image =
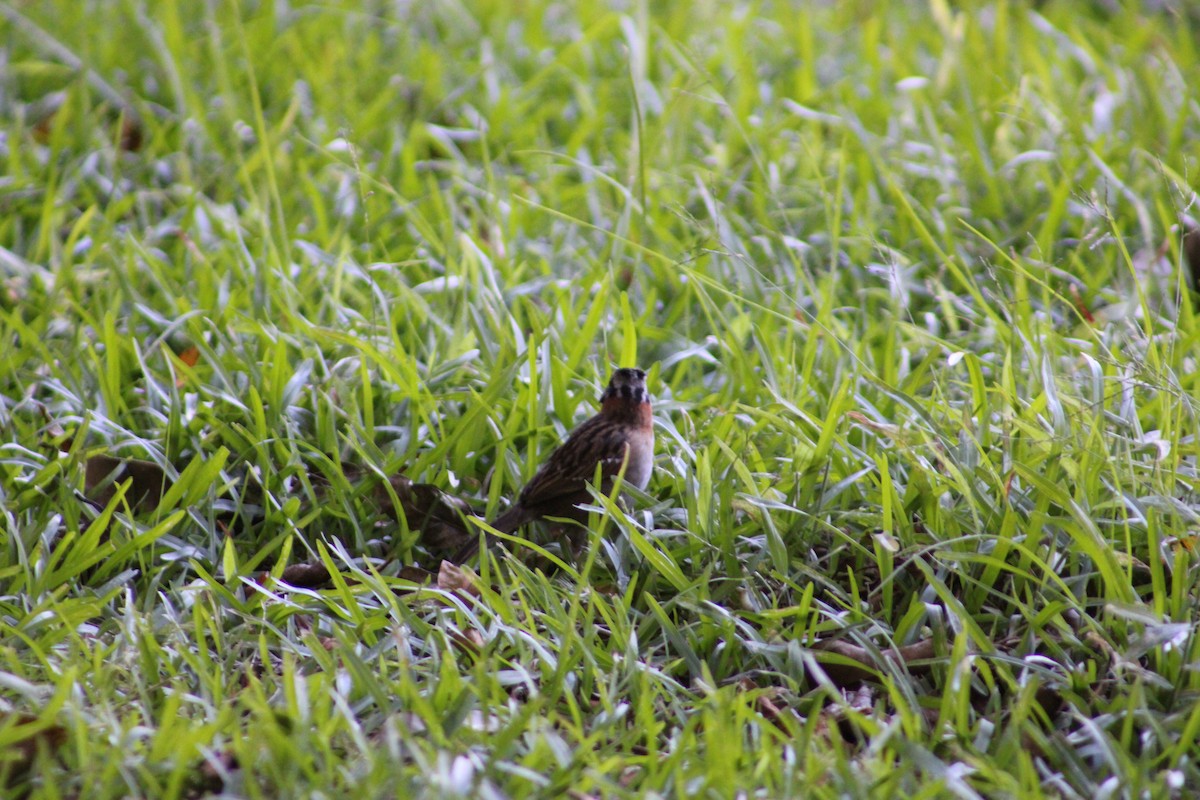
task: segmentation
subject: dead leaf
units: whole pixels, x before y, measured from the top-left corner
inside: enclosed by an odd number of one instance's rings
[[[844,743],[864,744],[866,738],[861,726],[857,721],[856,716],[876,717],[872,703],[873,695],[868,689],[865,693],[862,686],[858,690],[841,692],[845,703],[829,703],[817,715],[813,730],[815,736],[827,741],[836,739]]]
[[[115,495],[117,486],[127,480],[132,482],[124,498],[136,512],[152,511],[173,484],[161,467],[152,462],[133,459],[122,459],[103,454],[90,457],[85,465],[85,493],[91,500],[105,507]]]
[[[190,346],[176,354],[172,354],[179,364],[189,369],[194,368],[199,361],[201,353],[199,349],[195,346]],[[175,382],[177,388],[182,388],[187,382],[186,370],[182,370],[178,375]]]
[[[1050,686],[1040,686],[1035,692],[1035,700],[1045,714],[1048,720],[1052,720],[1067,706],[1066,701],[1058,688]]]
[[[462,651],[471,656],[478,656],[484,646],[484,641],[482,635],[476,629],[469,629],[462,632],[451,630],[449,634],[451,641]]]
[[[142,123],[137,119],[122,115],[118,145],[120,149],[127,152],[136,152],[141,150],[144,139]]]
[[[759,714],[785,733],[793,733],[799,718],[791,709],[785,706],[782,708],[773,701],[784,693],[779,687],[770,687],[761,691],[753,679],[747,677],[741,679],[737,685],[742,692],[760,691],[754,698],[755,707]]]
[[[471,597],[479,597],[481,593],[478,587],[478,576],[469,568],[457,566],[449,561],[443,560],[439,568],[437,583],[438,588],[447,591],[457,591]]]
[[[902,428],[897,425],[879,422],[870,418],[858,411],[849,411],[844,414],[844,417],[868,430],[898,442],[903,442],[907,440]]]
[[[1179,537],[1171,537],[1166,541],[1170,546],[1174,548],[1176,553],[1181,553],[1185,551],[1190,554],[1194,554],[1197,549],[1196,541],[1199,537],[1194,534],[1191,534]]]
[[[433,583],[435,579],[434,574],[427,570],[414,566],[403,566],[399,568],[397,577],[420,585],[424,585]]]
[[[833,653],[859,663],[862,667],[841,662],[822,662],[822,667],[835,685],[844,688],[875,679],[880,666],[866,649],[843,640],[835,639],[819,642],[811,649],[821,652]],[[914,675],[928,674],[931,665],[927,662],[936,655],[933,639],[927,639],[900,648],[896,651],[884,651],[885,658],[905,664],[909,672]]]
[[[1078,287],[1072,283],[1068,288],[1071,299],[1078,313],[1090,324],[1094,325],[1096,320],[1080,293]]]
[[[331,581],[331,575],[327,567],[321,562],[304,562],[290,565],[284,569],[280,576],[279,581],[293,588],[316,589],[328,586]],[[434,579],[433,573],[415,566],[401,566],[396,577],[421,585],[432,583]],[[247,596],[253,594],[257,586],[264,586],[270,581],[270,573],[265,572],[260,575],[256,585],[247,585]],[[397,594],[414,590],[402,588],[397,590]],[[355,583],[355,579],[347,578],[347,583]]]
[[[1200,228],[1184,223],[1184,233],[1181,244],[1183,253],[1191,274],[1191,286],[1194,291],[1200,291]]]
[[[285,568],[281,574],[280,581],[297,588],[317,588],[330,582],[331,577],[328,568],[322,563],[316,562],[294,564]]]
[[[197,774],[197,780],[192,788],[198,792],[205,794],[218,794],[224,791],[226,778],[239,767],[236,755],[233,751],[228,749],[219,751],[206,757],[199,767]]]
[[[187,366],[193,367],[198,363],[200,356],[200,350],[195,346],[189,346],[177,355],[178,359]]]
[[[463,516],[476,516],[469,504],[460,498],[452,496],[432,484],[416,483],[402,474],[389,477],[389,483],[400,504],[399,510],[393,504],[387,487],[382,484],[377,485],[373,491],[374,498],[390,517],[399,521],[399,514],[403,514],[409,528],[419,533],[419,543],[432,554],[448,554],[456,551],[474,536],[463,523]]]
[[[39,120],[32,126],[31,133],[33,140],[41,145],[45,145],[49,144],[54,120],[54,115],[52,114]]]
[[[57,438],[65,436],[65,431],[55,418],[51,416],[49,411],[44,404],[36,403],[37,407],[41,417],[45,423],[43,430],[44,433],[52,437]]]
[[[30,770],[39,751],[44,748],[48,752],[52,753],[64,746],[68,738],[66,728],[55,723],[46,723],[33,715],[21,713],[7,713],[0,716],[0,727],[9,743],[5,749],[0,752],[0,775],[4,775],[10,782],[1,785],[10,785],[12,781]]]
[[[43,404],[37,402],[36,406],[45,424],[40,432],[43,444],[62,453],[67,453],[72,449],[74,442],[74,434],[68,434],[58,421],[54,418]]]
[[[863,685],[852,691],[844,693],[844,696],[850,709],[860,714],[869,715],[874,712],[875,692],[869,685]]]

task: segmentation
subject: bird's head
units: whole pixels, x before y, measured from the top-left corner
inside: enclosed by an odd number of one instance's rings
[[[646,388],[646,372],[640,369],[623,367],[615,370],[601,398],[602,406],[606,409],[618,409],[624,407],[635,407],[650,403],[650,396]]]

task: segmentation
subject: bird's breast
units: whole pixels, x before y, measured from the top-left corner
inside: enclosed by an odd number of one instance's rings
[[[649,481],[652,472],[654,452],[654,437],[652,429],[635,431],[628,437],[628,458],[625,468],[624,481],[640,490],[644,490]]]

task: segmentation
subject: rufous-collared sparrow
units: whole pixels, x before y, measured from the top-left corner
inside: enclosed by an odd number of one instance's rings
[[[530,522],[549,517],[567,518],[580,522],[587,520],[587,512],[577,506],[592,501],[586,485],[594,480],[597,464],[601,472],[600,492],[609,493],[616,477],[624,467],[623,483],[641,490],[648,484],[653,464],[654,438],[651,405],[645,382],[646,372],[635,368],[618,368],[600,398],[601,411],[575,429],[563,444],[552,453],[520,493],[516,503],[492,522],[491,527],[503,533],[510,533]],[[477,537],[456,554],[455,563],[463,563],[478,551],[479,541]]]

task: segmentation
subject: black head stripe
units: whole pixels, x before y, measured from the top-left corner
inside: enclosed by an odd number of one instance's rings
[[[639,369],[631,368],[620,368],[615,370],[600,400],[619,398],[634,403],[650,402],[645,387],[645,372]]]
[[[610,385],[601,396],[601,401],[613,398],[618,398],[631,403],[641,403],[648,402],[649,398],[648,394],[644,388],[626,385],[620,386],[612,386]]]

